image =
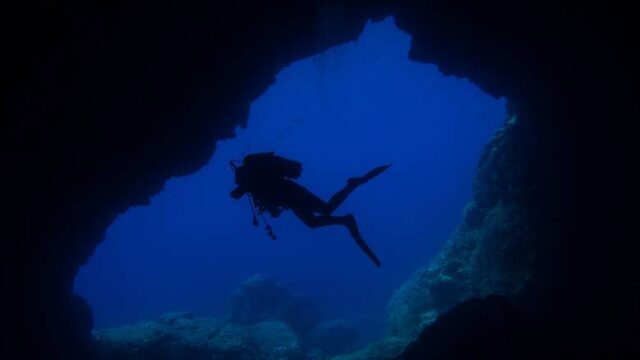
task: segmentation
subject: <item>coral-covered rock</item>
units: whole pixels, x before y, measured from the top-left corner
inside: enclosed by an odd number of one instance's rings
[[[528,284],[534,268],[536,240],[540,233],[531,229],[538,228],[535,203],[530,200],[540,194],[533,179],[525,176],[525,165],[522,160],[530,149],[524,145],[523,133],[516,118],[511,118],[486,146],[480,159],[474,184],[474,197],[465,210],[462,222],[437,258],[430,264],[420,269],[395,293],[388,306],[388,316],[391,335],[412,338],[437,318],[438,314],[473,296],[486,296],[490,294],[514,295],[522,291]]]
[[[289,326],[279,321],[268,321],[249,326],[242,326],[212,318],[198,318],[185,313],[173,313],[162,316],[158,321],[142,322],[133,325],[94,331],[95,347],[98,359],[105,360],[176,360],[180,359],[199,360],[225,359],[224,360],[278,359],[290,360],[302,358],[302,351],[297,336]]]
[[[168,325],[178,324],[187,320],[187,321],[195,318],[194,313],[181,311],[182,312],[175,312],[167,313],[163,315],[159,318],[158,322]]]
[[[280,321],[275,321],[265,321],[251,326],[248,330],[249,338],[248,336],[249,343],[254,345],[259,354],[264,354],[263,357],[255,357],[258,358],[268,360],[293,359],[302,359],[302,351],[297,336],[288,325]]]

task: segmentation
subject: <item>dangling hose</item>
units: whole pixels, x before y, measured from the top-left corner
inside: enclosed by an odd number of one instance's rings
[[[256,214],[256,211],[253,202],[253,197],[252,199],[251,195],[247,194],[251,209],[252,210],[253,222],[252,221],[253,226],[258,226],[259,224]]]
[[[254,200],[250,193],[247,194],[252,212],[252,224],[257,227],[259,224],[256,213],[258,213],[262,219],[265,224],[265,229],[268,235],[272,240],[276,240],[277,236],[273,232],[271,225],[267,221],[264,216],[263,210],[259,209],[256,212],[256,207],[254,203]],[[241,161],[231,160],[229,164],[231,168],[234,173],[237,171],[239,166],[236,163]]]
[[[254,201],[253,197],[249,194],[247,194],[248,196],[252,211],[253,219],[253,225],[258,227],[259,223],[256,214],[256,212],[259,214],[263,221],[265,225],[265,231],[266,229],[268,235],[272,240],[276,240],[277,236],[274,234],[271,226],[267,221],[262,210],[258,209],[258,211],[256,211]]]

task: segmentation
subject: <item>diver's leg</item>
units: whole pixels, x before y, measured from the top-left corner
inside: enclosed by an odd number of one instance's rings
[[[332,213],[344,202],[348,195],[352,192],[359,186],[364,184],[370,180],[383,172],[391,166],[390,164],[375,168],[364,175],[360,177],[349,178],[345,187],[333,195],[328,202],[328,206],[326,214],[328,215]]]
[[[356,243],[374,263],[378,267],[382,266],[380,261],[373,251],[368,245],[362,237],[357,226],[354,215],[349,214],[345,216],[346,225],[352,237]]]
[[[332,214],[346,199],[348,195],[356,189],[357,185],[349,184],[333,195],[330,199],[327,204],[326,213],[324,214],[328,215]]]
[[[332,216],[326,215],[316,215],[311,212],[306,211],[294,210],[293,211],[296,216],[306,225],[310,228],[314,228],[327,226],[334,225],[342,225],[346,226],[345,217]]]
[[[313,228],[334,225],[342,225],[347,227],[352,237],[356,243],[374,263],[376,266],[380,267],[381,263],[373,251],[371,250],[362,237],[358,229],[353,215],[339,216],[335,216],[323,215],[317,216],[312,213],[293,210],[294,214],[304,222],[308,227]]]

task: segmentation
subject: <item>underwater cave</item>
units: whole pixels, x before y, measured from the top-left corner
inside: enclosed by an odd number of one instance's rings
[[[638,65],[636,13],[632,4],[520,1],[337,0],[203,1],[168,3],[10,2],[4,10],[2,107],[3,220],[0,303],[6,314],[0,344],[1,359],[181,358],[186,359],[319,359],[336,356],[340,359],[451,359],[640,358],[640,288],[637,281],[634,201],[639,181],[635,172]],[[253,228],[247,201],[230,201],[232,175],[227,162],[270,148],[305,164],[300,183],[325,198],[353,177],[385,162],[394,162],[390,169],[352,194],[337,212],[354,212],[365,238],[382,259],[382,268],[374,268],[342,228],[307,229],[286,212],[271,222],[279,238],[273,243],[262,228]],[[459,107],[488,101],[489,108]],[[315,142],[323,133],[330,141]],[[412,211],[389,211],[395,206]]]
[[[467,80],[444,75],[434,66],[409,60],[410,36],[399,30],[391,17],[367,24],[358,39],[293,63],[279,72],[273,85],[251,105],[246,128],[237,128],[235,138],[218,142],[210,163],[192,175],[169,180],[148,205],[131,209],[118,217],[108,229],[104,241],[76,277],[75,290],[91,304],[96,330],[160,318],[165,312],[188,311],[200,316],[228,317],[232,305],[230,299],[237,287],[255,274],[265,274],[284,284],[289,291],[313,301],[321,310],[317,327],[337,318],[356,336],[337,350],[325,344],[323,351],[352,351],[387,334],[387,305],[393,294],[415,270],[431,261],[454,231],[472,194],[473,180],[481,150],[506,119],[505,101],[487,95]],[[354,213],[362,233],[384,263],[380,270],[373,267],[341,226],[309,229],[289,211],[270,221],[279,239],[271,241],[261,227],[251,227],[251,208],[246,198],[236,202],[229,195],[234,179],[228,163],[249,153],[269,151],[304,163],[300,183],[325,199],[345,184],[346,179],[384,163],[392,163],[390,170],[353,192],[336,213]],[[262,307],[271,300],[269,292],[253,306]],[[324,342],[338,341],[327,337]]]

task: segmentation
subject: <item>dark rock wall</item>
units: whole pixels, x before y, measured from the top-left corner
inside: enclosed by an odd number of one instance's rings
[[[413,35],[411,55],[416,60],[436,63],[444,73],[467,77],[491,94],[507,96],[510,103],[509,112],[517,118],[525,137],[521,137],[502,156],[515,156],[522,167],[498,169],[500,182],[488,187],[487,195],[503,197],[507,204],[523,206],[530,226],[527,231],[535,243],[525,245],[532,251],[533,271],[523,295],[514,300],[541,321],[544,329],[561,333],[566,346],[576,356],[620,356],[626,351],[639,351],[631,335],[637,331],[640,299],[638,281],[634,279],[633,263],[635,258],[631,199],[637,197],[635,186],[637,179],[629,167],[635,136],[629,121],[640,115],[635,88],[638,76],[635,64],[639,57],[629,47],[637,26],[625,5],[616,1],[602,6],[571,2],[515,2],[491,1],[471,6],[469,1],[429,2],[409,2],[395,13],[398,26]],[[512,188],[535,190],[510,194]],[[493,199],[475,191],[474,198]],[[486,272],[478,284],[493,278]],[[481,166],[477,179],[483,182],[483,170]],[[510,178],[506,171],[523,178]],[[524,264],[514,264],[516,270]],[[503,279],[514,274],[502,274]]]
[[[104,3],[71,2],[13,3],[4,12],[7,29],[2,38],[8,60],[4,65],[2,105],[3,141],[2,161],[6,175],[2,203],[8,216],[2,255],[3,308],[11,308],[12,335],[23,342],[2,349],[33,350],[47,354],[78,354],[85,351],[91,323],[90,311],[84,302],[72,294],[73,279],[79,266],[87,261],[115,216],[131,206],[146,204],[168,178],[194,172],[209,161],[217,140],[233,136],[233,127],[245,125],[249,104],[271,85],[278,70],[292,62],[357,37],[367,20],[379,13],[375,1],[244,1],[201,1],[176,4],[149,2]]]
[[[382,5],[383,1],[262,1],[187,2],[168,4],[65,2],[12,2],[3,11],[2,151],[5,186],[3,192],[2,307],[10,314],[2,339],[3,358],[31,355],[49,358],[82,357],[88,350],[90,311],[84,302],[72,294],[73,278],[79,266],[87,261],[113,218],[131,206],[145,204],[169,177],[192,173],[208,161],[218,139],[231,137],[235,125],[244,125],[249,103],[269,87],[277,71],[291,62],[356,37],[368,18],[394,13],[399,26],[413,36],[411,56],[417,60],[436,64],[446,73],[469,78],[490,93],[509,97],[512,111],[525,126],[536,151],[531,153],[529,173],[544,187],[545,197],[530,200],[549,217],[542,232],[551,231],[537,246],[543,261],[536,276],[541,287],[529,296],[529,306],[596,351],[611,352],[630,344],[631,326],[637,326],[639,282],[633,280],[632,213],[626,211],[632,200],[634,134],[629,124],[639,116],[635,87],[638,58],[634,53],[636,22],[628,5],[615,2],[593,5],[567,2],[501,1],[400,1]]]
[[[403,354],[395,359],[401,360],[410,359],[483,359],[489,360],[530,359],[538,359],[548,357],[546,350],[551,347],[555,340],[546,335],[542,336],[536,321],[515,307],[505,298],[496,295],[480,299],[476,298],[465,301],[451,310],[446,312],[420,334],[418,341],[407,346]],[[554,353],[555,358],[560,358],[566,354],[561,347],[553,346],[558,352]]]

